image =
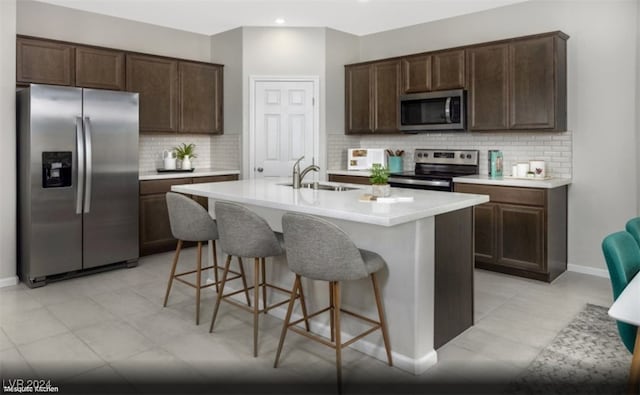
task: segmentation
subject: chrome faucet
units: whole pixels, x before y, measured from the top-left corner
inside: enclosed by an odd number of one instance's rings
[[[293,167],[293,171],[292,180],[294,189],[301,189],[302,181],[307,173],[311,171],[315,171],[319,172],[320,168],[314,164],[314,159],[312,160],[312,164],[301,171],[299,165],[300,161],[304,159],[304,156],[302,156],[294,163]]]

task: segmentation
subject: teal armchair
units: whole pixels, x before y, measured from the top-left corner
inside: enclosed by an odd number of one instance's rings
[[[640,217],[637,217],[630,220],[626,223],[626,231],[630,233],[634,238],[638,244],[639,246],[640,244]]]
[[[614,300],[616,300],[631,280],[640,270],[640,247],[634,238],[629,232],[622,231],[611,234],[604,239],[602,244],[602,248],[610,276],[612,285]],[[620,337],[627,348],[632,354],[633,352],[637,330],[636,326],[617,321]]]

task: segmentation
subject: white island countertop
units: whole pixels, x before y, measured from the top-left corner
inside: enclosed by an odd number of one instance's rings
[[[393,226],[473,206],[490,201],[489,197],[484,195],[392,188],[392,197],[413,197],[413,202],[382,203],[378,202],[362,202],[358,199],[371,191],[369,186],[326,182],[322,184],[337,185],[347,185],[358,188],[350,191],[336,191],[314,190],[305,188],[297,190],[281,184],[292,182],[289,177],[279,179],[251,179],[213,183],[177,185],[171,187],[173,191],[207,197],[219,200],[225,200],[282,210],[287,210],[338,219],[383,226]]]
[[[162,179],[185,178],[212,176],[225,175],[240,174],[240,171],[236,169],[205,168],[197,168],[192,172],[164,172],[160,173],[155,170],[149,171],[141,171],[139,174],[139,180],[158,180]]]
[[[551,189],[571,184],[571,178],[552,177],[548,179],[522,178],[514,178],[508,177],[492,178],[486,175],[471,175],[467,176],[457,177],[452,178],[454,183],[464,183],[490,185],[520,187]]]

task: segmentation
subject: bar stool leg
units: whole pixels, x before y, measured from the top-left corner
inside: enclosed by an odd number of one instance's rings
[[[212,245],[213,265],[214,277],[216,293],[219,291],[219,287],[218,268],[218,262],[217,258],[216,241],[212,239]]]
[[[222,282],[220,286],[220,290],[218,293],[218,295],[214,309],[213,315],[209,331],[211,333],[213,329],[216,318],[219,308],[224,292],[224,288],[227,278],[231,262],[232,257],[229,255],[227,258],[223,274]]]
[[[295,302],[297,292],[300,285],[300,275],[296,275],[287,310],[280,338],[275,360],[274,364],[274,368],[277,368],[286,335],[289,328],[292,313]]]
[[[335,308],[334,301],[334,284],[333,282],[329,282],[329,293],[330,315],[330,338],[331,342],[334,342],[335,338],[334,329],[335,324],[334,321],[334,312]]]
[[[308,333],[310,329],[308,318],[308,315],[306,307],[306,303],[305,299],[302,285],[300,280],[300,282],[299,287],[298,287],[301,306],[303,316],[305,324],[305,328]]]
[[[262,282],[261,282],[263,298],[263,304],[264,314],[267,314],[267,299],[266,278],[266,258],[262,256],[261,261],[261,268]]]
[[[381,295],[378,284],[376,274],[372,272],[371,277],[379,318],[382,333],[389,366],[393,366],[392,357],[390,346],[387,323],[382,304]]]
[[[251,302],[249,296],[245,273],[243,263],[241,257],[238,256],[237,258],[241,275],[241,278],[243,285],[245,293],[246,300],[249,307],[251,307]]]
[[[254,260],[254,301],[253,312],[254,330],[253,337],[254,343],[253,347],[254,351],[254,357],[258,357],[258,351],[257,347],[258,341],[259,310],[259,288],[260,266],[260,258],[256,257]]]
[[[340,286],[339,282],[334,282],[333,288],[334,300],[335,305],[333,311],[335,326],[334,325],[335,335],[336,359],[338,393],[342,393],[341,355],[342,347],[341,339],[340,316],[340,308],[341,304],[340,295]]]
[[[173,280],[175,276],[175,273],[179,257],[183,242],[182,240],[178,240],[171,271],[164,300],[163,307],[166,307],[168,299],[172,285]]]
[[[198,247],[197,252],[197,256],[196,279],[196,325],[199,325],[200,309],[201,288],[202,254],[202,242],[198,240],[197,247]]]
[[[628,386],[628,390],[627,390],[629,394],[636,394],[640,393],[640,326],[637,330],[636,337],[633,355],[631,363],[629,379]]]

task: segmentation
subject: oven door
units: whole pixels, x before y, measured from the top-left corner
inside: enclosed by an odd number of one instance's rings
[[[391,176],[388,180],[389,185],[392,187],[407,188],[414,189],[429,190],[444,191],[449,192],[453,191],[453,183],[451,180],[439,179],[419,179],[399,177],[395,177]]]

